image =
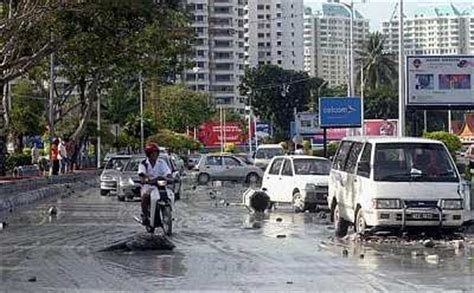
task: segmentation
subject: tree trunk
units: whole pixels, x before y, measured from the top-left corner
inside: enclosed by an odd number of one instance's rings
[[[15,153],[20,154],[23,152],[24,147],[23,138],[23,134],[16,134],[18,135],[14,135],[15,139],[15,143],[14,150]]]
[[[0,103],[0,176],[5,176],[6,174],[6,168],[5,164],[7,152],[7,137],[6,133],[7,131],[5,117],[6,110],[4,106],[3,100],[6,98],[4,94],[5,93],[2,89],[2,103]],[[0,83],[0,88],[2,88],[3,90],[4,85]]]

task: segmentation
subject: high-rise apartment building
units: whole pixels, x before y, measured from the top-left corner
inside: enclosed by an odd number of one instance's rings
[[[304,62],[303,31],[303,27],[304,9],[303,0],[248,0],[246,8],[245,31],[246,65],[253,67],[265,64],[273,64],[281,67],[287,69],[302,71]]]
[[[404,46],[406,55],[413,55],[417,54],[430,55],[455,54],[474,54],[474,10],[461,11],[453,5],[440,5],[436,6],[422,7],[417,9],[412,17],[406,17],[404,21]],[[386,51],[398,54],[399,24],[398,18],[392,21],[383,23],[383,33],[385,37],[385,47]]]
[[[244,0],[187,0],[188,9],[194,18],[193,25],[196,35],[196,41],[193,47],[193,56],[194,68],[186,71],[184,77],[185,81],[192,89],[208,92],[213,95],[216,106],[231,108],[243,108],[243,102],[239,92],[238,86],[244,73],[245,50],[244,45]]]
[[[349,7],[344,4],[332,1],[313,7],[308,7],[305,9],[304,24],[304,69],[312,76],[316,76],[328,81],[329,86],[334,86],[347,84],[349,77],[349,65],[350,31],[351,11]],[[357,51],[362,49],[368,39],[369,33],[369,21],[362,16],[356,9],[354,9],[353,36],[354,59],[357,60]],[[354,64],[354,68],[358,68],[357,64]]]

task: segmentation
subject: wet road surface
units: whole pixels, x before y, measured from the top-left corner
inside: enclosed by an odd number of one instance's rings
[[[101,197],[97,188],[70,197],[42,203],[19,212],[9,219],[9,226],[0,233],[0,292],[13,291],[62,291],[66,290],[159,291],[175,290],[236,291],[417,291],[474,291],[474,263],[471,237],[464,241],[465,247],[460,249],[447,242],[437,242],[438,248],[425,248],[419,242],[405,243],[360,243],[349,240],[334,240],[332,226],[318,214],[294,214],[289,207],[281,207],[263,216],[250,215],[245,208],[234,204],[239,202],[243,187],[235,184],[213,191],[209,188],[199,187],[195,191],[187,189],[175,209],[174,235],[170,239],[176,246],[175,251],[121,252],[98,252],[103,248],[115,242],[143,233],[144,229],[132,219],[139,214],[139,202],[118,202],[114,197]],[[46,211],[52,203],[58,207],[59,212],[56,218],[50,218]]]

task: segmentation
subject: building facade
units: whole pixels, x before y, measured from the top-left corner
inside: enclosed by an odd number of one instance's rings
[[[246,66],[255,67],[265,64],[272,64],[287,69],[302,71],[304,66],[303,26],[304,12],[303,0],[248,0],[246,8],[245,31],[245,42]]]
[[[185,82],[191,89],[208,92],[213,95],[216,106],[227,108],[243,108],[244,102],[239,93],[239,85],[244,73],[245,50],[244,45],[244,14],[245,0],[187,0],[187,7],[193,17],[193,25],[196,35],[196,41],[193,47],[193,55],[191,60],[194,64],[194,68],[186,71],[184,75]]]
[[[415,11],[414,16],[406,17],[404,21],[404,46],[406,55],[432,55],[455,54],[474,54],[474,14],[472,9],[470,10],[461,11],[453,5],[439,5],[419,8]],[[393,53],[398,54],[399,24],[398,18],[390,22],[383,22],[383,33],[386,39],[386,51]]]
[[[349,66],[350,30],[351,13],[350,8],[343,4],[336,2],[327,2],[318,6],[308,7],[305,10],[304,25],[304,69],[312,76],[316,76],[328,81],[329,86],[335,86],[347,84],[349,79]],[[355,8],[354,11],[353,34],[353,44],[354,52],[361,50],[368,39],[369,33],[369,21],[362,16]],[[357,54],[355,53],[354,59],[357,60]],[[358,68],[357,63],[353,67]]]

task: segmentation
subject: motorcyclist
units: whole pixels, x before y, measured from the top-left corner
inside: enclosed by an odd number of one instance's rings
[[[157,185],[157,179],[160,177],[165,177],[169,179],[172,177],[172,173],[165,161],[159,158],[159,153],[160,151],[158,145],[154,143],[151,143],[146,145],[144,150],[147,158],[140,163],[138,171],[138,174],[141,180],[142,187],[141,188],[141,197],[142,219],[142,223],[148,226],[150,215],[149,213],[150,209],[151,193],[160,197],[159,191]],[[170,193],[169,195],[168,195],[172,205],[174,202],[174,196]]]

